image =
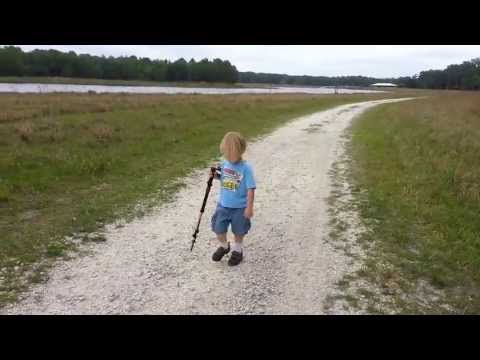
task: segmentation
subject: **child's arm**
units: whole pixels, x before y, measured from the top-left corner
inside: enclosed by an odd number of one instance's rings
[[[252,217],[253,217],[253,211],[254,195],[255,189],[248,189],[247,196],[247,206],[244,213],[244,216],[249,219]]]

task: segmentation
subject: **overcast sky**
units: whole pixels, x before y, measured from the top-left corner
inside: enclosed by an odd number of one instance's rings
[[[248,71],[274,73],[283,73],[293,75],[335,76],[350,75],[360,75],[376,77],[389,77],[408,76],[416,74],[423,70],[436,69],[442,69],[451,64],[463,62],[480,56],[480,45],[320,45],[316,46],[292,45],[288,46],[272,45],[60,45],[56,46],[32,45],[16,45],[28,51],[38,48],[46,49],[53,48],[62,51],[74,51],[78,53],[88,53],[94,55],[100,55],[148,57],[152,59],[164,59],[175,60],[182,57],[189,61],[192,57],[196,60],[219,58],[231,61],[239,71]]]

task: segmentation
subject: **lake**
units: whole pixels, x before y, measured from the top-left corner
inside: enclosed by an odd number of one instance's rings
[[[0,93],[52,93],[56,92],[63,93],[86,93],[90,92],[101,93],[121,93],[144,94],[250,94],[254,93],[259,94],[297,93],[318,94],[331,94],[335,92],[335,89],[331,87],[282,87],[282,86],[270,88],[198,88],[176,87],[148,86],[121,86],[87,85],[63,84],[44,84],[24,83],[20,84],[0,83]],[[346,94],[361,93],[378,93],[383,91],[338,88],[338,93]]]

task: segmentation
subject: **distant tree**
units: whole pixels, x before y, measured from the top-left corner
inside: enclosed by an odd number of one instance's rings
[[[169,63],[167,68],[166,77],[167,81],[187,81],[189,76],[188,64],[187,64],[186,60],[182,58],[172,63]]]
[[[24,64],[23,53],[21,49],[13,46],[7,46],[9,47],[0,48],[0,76],[20,76],[24,75]]]
[[[166,81],[167,62],[166,61],[162,61],[156,60],[158,61],[153,61],[152,68],[152,80],[159,81]]]
[[[207,59],[197,62],[193,58],[187,63],[184,58],[171,62],[160,60],[151,60],[147,58],[138,58],[134,56],[126,57],[101,57],[84,54],[78,55],[72,51],[67,53],[54,50],[35,50],[28,52],[23,52],[20,48],[8,46],[0,49],[0,76],[53,76],[132,80],[181,81],[212,81],[233,82],[238,81],[238,71],[230,62],[216,59],[212,62]]]

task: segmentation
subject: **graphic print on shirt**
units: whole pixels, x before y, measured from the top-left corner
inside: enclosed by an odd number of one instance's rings
[[[243,174],[240,173],[234,170],[228,168],[224,168],[223,171],[223,180],[222,185],[224,189],[235,192],[238,188],[243,177]]]

